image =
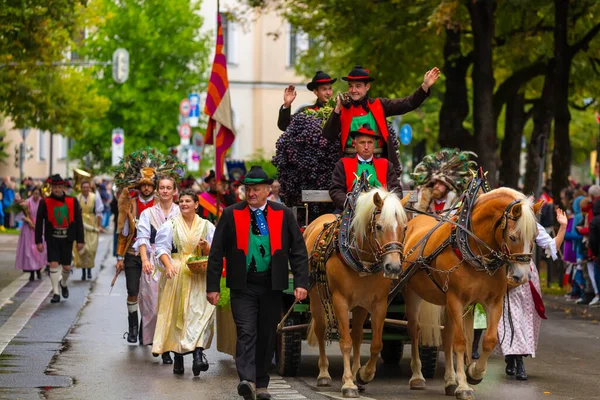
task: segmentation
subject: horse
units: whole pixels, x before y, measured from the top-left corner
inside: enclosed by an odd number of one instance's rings
[[[438,346],[441,340],[445,356],[445,395],[454,395],[459,399],[475,399],[474,391],[468,384],[477,384],[482,381],[486,371],[488,358],[498,342],[498,325],[503,312],[503,300],[507,290],[508,279],[521,284],[528,282],[532,247],[537,233],[536,214],[540,211],[543,201],[534,205],[522,194],[509,188],[500,188],[478,195],[471,209],[470,225],[471,235],[464,230],[462,238],[455,239],[467,243],[473,257],[465,257],[460,246],[451,240],[452,234],[462,229],[458,225],[469,227],[468,218],[459,212],[458,219],[455,223],[438,221],[435,217],[423,215],[416,216],[407,224],[404,272],[409,268],[416,268],[403,290],[412,349],[410,389],[421,390],[427,388],[422,374],[418,348],[420,337],[423,345]],[[487,329],[483,342],[483,350],[478,361],[470,364],[465,372],[466,339],[463,322],[464,309],[476,303],[482,304],[487,314]],[[445,317],[443,331],[441,324],[444,311]],[[488,266],[493,264],[497,267],[491,271]],[[456,354],[456,371],[453,363]]]
[[[325,306],[317,284],[309,291],[312,320],[309,332],[308,343],[314,345],[315,335],[319,348],[319,372],[317,383],[319,387],[329,386],[332,379],[328,371],[329,364],[325,350],[326,333],[328,322],[335,318],[339,335],[339,343],[344,366],[342,393],[343,397],[356,398],[360,396],[355,381],[362,385],[369,383],[374,377],[377,359],[383,346],[382,337],[387,308],[387,301],[392,280],[398,277],[402,268],[404,231],[408,221],[404,208],[410,196],[401,200],[396,194],[381,188],[377,188],[361,194],[357,200],[354,217],[350,226],[350,237],[354,238],[351,244],[365,269],[379,264],[383,267],[377,272],[373,269],[360,273],[350,268],[334,250],[325,262],[326,278],[334,315]],[[315,256],[315,246],[322,242],[321,235],[328,224],[336,221],[335,214],[325,214],[312,222],[304,232],[304,239],[311,258]],[[371,317],[372,337],[369,360],[362,368],[360,364],[360,350],[363,334],[363,326],[369,313]],[[313,259],[309,264],[309,269],[313,274],[316,267]],[[350,332],[349,311],[352,311],[352,331]],[[352,348],[354,356],[352,366],[350,362],[350,352]]]

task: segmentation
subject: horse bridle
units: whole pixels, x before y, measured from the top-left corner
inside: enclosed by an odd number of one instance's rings
[[[404,233],[402,242],[394,241],[389,242],[382,245],[377,238],[376,219],[377,215],[381,215],[381,211],[379,209],[375,209],[371,216],[370,225],[370,229],[374,240],[376,245],[376,249],[375,250],[369,241],[369,245],[373,251],[377,263],[381,263],[383,257],[389,254],[398,253],[401,264],[404,260],[404,241],[406,237]]]
[[[512,215],[512,211],[513,207],[520,203],[521,199],[516,199],[508,205],[502,215],[494,225],[495,231],[500,226],[502,230],[502,242],[500,245],[501,255],[500,257],[504,263],[529,263],[533,257],[532,253],[511,253],[511,252],[506,241],[506,232],[508,224],[508,220],[516,221],[519,219]]]

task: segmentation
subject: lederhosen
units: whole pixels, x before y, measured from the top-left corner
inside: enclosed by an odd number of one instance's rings
[[[133,240],[124,257],[124,267],[128,296],[133,297],[137,297],[139,293],[140,281],[142,270],[142,263],[140,255],[135,252],[133,245],[137,236],[137,227],[129,227],[129,229],[134,229],[135,231]],[[139,196],[136,196],[135,200],[136,204],[136,208],[135,223],[137,224],[139,217],[144,210],[153,206],[154,204],[154,198],[146,203],[141,202]]]
[[[73,243],[76,239],[75,224],[76,220],[75,211],[77,202],[75,198],[68,196],[64,196],[64,202],[53,197],[48,197],[44,199],[45,209],[46,214],[43,218],[46,220],[45,229],[45,236],[47,244],[47,251],[48,263],[57,262],[61,265],[66,266],[70,266],[72,262],[73,252]]]

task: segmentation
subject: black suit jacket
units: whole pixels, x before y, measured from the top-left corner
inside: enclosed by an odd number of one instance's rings
[[[250,231],[250,210],[246,201],[242,201],[225,209],[217,225],[210,251],[207,272],[207,292],[219,292],[224,257],[227,263],[226,283],[228,288],[236,290],[242,290],[246,288],[246,256],[248,249],[248,242]],[[280,204],[268,201],[267,223],[269,227],[272,259],[271,264],[272,290],[284,290],[288,288],[289,279],[288,264],[294,278],[294,288],[308,288],[308,256],[306,247],[298,225],[290,209]]]

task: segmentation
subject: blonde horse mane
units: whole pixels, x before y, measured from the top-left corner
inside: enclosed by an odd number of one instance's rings
[[[381,210],[381,215],[378,222],[382,224],[384,231],[390,229],[395,231],[399,224],[404,227],[408,222],[407,215],[402,205],[401,200],[394,192],[389,192],[382,188],[376,188],[360,195],[357,201],[355,213],[351,226],[355,237],[363,240],[367,239],[369,232],[369,226],[372,215],[376,208],[374,200],[375,194],[379,194],[383,202],[383,206]]]
[[[520,200],[521,208],[521,215],[515,223],[514,234],[519,236],[524,243],[526,247],[525,251],[530,251],[531,246],[537,235],[537,220],[533,208],[532,202],[522,193],[510,188],[498,188],[482,195],[477,199],[476,203],[487,201],[506,195],[510,196],[516,200]]]

